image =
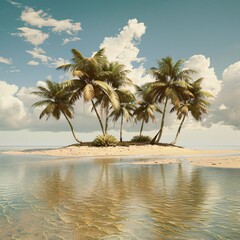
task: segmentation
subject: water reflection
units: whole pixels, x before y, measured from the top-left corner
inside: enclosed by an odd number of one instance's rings
[[[114,159],[105,159],[97,158],[84,161],[47,159],[30,161],[26,158],[19,161],[8,159],[0,160],[0,233],[1,239],[165,239],[231,239],[236,239],[239,227],[239,186],[230,182],[239,180],[239,170],[224,169],[220,170],[196,167],[192,168],[183,164],[161,165],[134,165],[130,163],[137,159],[126,158]]]

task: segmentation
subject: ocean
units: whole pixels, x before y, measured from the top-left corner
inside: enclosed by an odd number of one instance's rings
[[[151,164],[131,164],[135,162],[153,160],[149,158],[129,157],[106,158],[102,157],[93,158],[87,157],[75,158],[22,155],[8,155],[0,152],[0,239],[8,240],[13,239],[35,240],[50,239],[137,239],[159,239],[170,240],[174,239],[191,240],[209,239],[213,240],[238,239],[240,226],[240,169],[233,169],[198,167],[191,166],[183,157],[180,164],[157,165]],[[41,148],[44,146],[18,146],[18,149]],[[15,150],[16,146],[6,148],[1,146],[1,152],[5,149]]]

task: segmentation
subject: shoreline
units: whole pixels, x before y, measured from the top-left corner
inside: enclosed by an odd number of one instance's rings
[[[131,145],[127,146],[105,147],[79,146],[72,145],[67,147],[48,149],[32,149],[20,151],[7,151],[2,153],[6,154],[17,155],[42,155],[58,157],[126,157],[136,156],[143,157],[152,157],[150,158],[158,157],[158,159],[153,161],[147,161],[144,163],[134,163],[137,164],[167,164],[178,163],[180,158],[184,158],[189,161],[190,164],[194,166],[219,167],[224,168],[240,168],[240,150],[197,150],[184,148],[173,146],[150,145],[144,144],[146,145]]]

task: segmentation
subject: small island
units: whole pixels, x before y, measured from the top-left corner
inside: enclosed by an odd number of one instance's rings
[[[90,57],[86,57],[78,50],[72,49],[73,58],[70,63],[59,66],[59,70],[67,71],[74,78],[60,83],[49,80],[42,82],[32,94],[44,99],[33,104],[33,108],[42,108],[39,119],[52,117],[59,121],[61,115],[66,119],[74,139],[77,143],[66,147],[47,150],[29,150],[20,152],[12,151],[7,154],[21,154],[44,155],[60,157],[83,157],[112,157],[133,156],[155,158],[142,162],[135,161],[134,164],[163,164],[180,163],[180,159],[186,159],[191,165],[226,168],[240,168],[240,151],[226,150],[195,150],[183,148],[176,145],[178,139],[185,121],[189,117],[197,121],[201,121],[208,111],[213,97],[212,93],[205,91],[202,86],[203,78],[194,79],[197,70],[183,68],[184,60],[180,59],[176,62],[169,56],[157,61],[157,67],[152,67],[148,73],[154,80],[137,87],[128,76],[129,72],[123,64],[109,61],[105,53],[105,49],[101,49]],[[97,136],[92,142],[84,143],[77,137],[71,121],[74,117],[75,103],[79,100],[91,104],[99,123],[102,134]],[[166,114],[170,114],[171,118],[177,118],[180,122],[175,138],[171,143],[167,144],[160,143],[164,131]],[[124,124],[131,120],[135,122],[141,121],[139,135],[134,136],[130,142],[123,142],[123,134]],[[160,127],[154,137],[143,135],[144,126],[151,121],[160,120]],[[108,133],[110,121],[115,122],[120,121],[119,140]]]
[[[117,157],[115,158],[124,157],[148,157],[151,161],[145,161],[144,164],[163,164],[180,163],[180,159],[184,159],[188,160],[191,165],[198,166],[214,167],[227,168],[240,168],[240,150],[196,150],[184,148],[178,146],[164,145],[139,144],[127,143],[121,146],[103,147],[95,147],[90,144],[92,143],[84,143],[86,144],[79,145],[75,144],[75,145],[52,149],[44,149],[17,151],[9,151],[4,153],[10,154],[23,155],[44,155],[58,157],[62,157],[55,161],[63,161],[63,159],[74,159],[74,161],[80,161],[86,159],[83,157],[97,157],[110,158]],[[143,162],[137,162],[135,163],[143,164]],[[153,156],[154,162],[152,159]]]

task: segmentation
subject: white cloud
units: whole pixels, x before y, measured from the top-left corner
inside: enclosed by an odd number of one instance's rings
[[[230,126],[236,129],[240,129],[240,108],[239,104],[240,94],[240,61],[231,65],[225,69],[222,76],[222,81],[223,85],[221,91],[217,97],[214,103],[212,112],[207,122],[210,126],[214,123],[220,123],[224,125]]]
[[[0,63],[9,64],[9,65],[12,64],[12,59],[10,58],[5,58],[0,56]]]
[[[39,59],[41,62],[42,63],[50,67],[56,68],[64,64],[70,63],[68,61],[64,59],[59,57],[60,58],[54,58],[47,56],[45,51],[42,48],[36,47],[32,50],[27,50],[26,52],[30,54],[34,59]],[[39,62],[32,60],[27,63],[30,65],[38,65],[39,63]]]
[[[13,73],[20,72],[20,70],[15,67],[17,66],[11,65],[10,68],[10,70],[5,71],[8,73]]]
[[[52,27],[53,32],[65,32],[70,35],[75,34],[79,31],[81,30],[81,26],[80,22],[75,22],[75,23],[70,19],[61,20],[57,20],[53,18],[42,10],[36,11],[32,8],[28,7],[26,7],[23,11],[21,15],[21,20],[33,26],[40,27],[38,28],[47,27]]]
[[[223,104],[222,103],[219,107],[219,110],[226,110],[228,108]]]
[[[18,69],[11,69],[9,72],[13,73],[20,72],[20,70]]]
[[[31,94],[32,91],[37,90],[33,87],[28,87],[30,88],[24,87],[23,87],[16,93],[16,97],[22,102],[23,102],[25,107],[27,108],[31,107],[35,100],[36,101],[39,98],[37,97],[36,96]],[[31,112],[29,108],[28,112]]]
[[[26,64],[34,66],[39,65],[39,62],[32,60],[30,61]]]
[[[18,8],[21,8],[23,6],[19,3],[14,1],[8,0],[9,3]]]
[[[46,52],[43,49],[36,47],[31,51],[27,50],[25,51],[30,54],[34,59],[38,59],[43,63],[47,64],[49,60],[52,60],[52,58],[45,55]]]
[[[223,73],[223,76],[222,76],[225,83],[233,83],[234,85],[234,87],[240,87],[240,82],[239,78],[240,74],[240,61],[239,61],[235,63],[226,68]]]
[[[73,77],[71,73],[72,72],[67,71],[69,72],[65,72],[62,74],[58,76],[60,77],[58,77],[60,82],[64,81],[68,79],[72,79]]]
[[[10,70],[6,71],[8,73],[16,73],[21,71],[15,67],[17,66],[12,65],[11,67],[10,65]]]
[[[47,87],[46,82],[44,81],[37,81],[36,87],[37,86]],[[48,80],[52,80],[52,78],[49,74],[48,76],[46,76],[47,81]]]
[[[46,78],[48,80],[52,80],[52,76],[51,75],[47,75]],[[37,85],[38,87],[38,82]]]
[[[138,58],[139,49],[136,46],[140,40],[143,34],[145,34],[146,26],[142,23],[138,23],[138,19],[132,19],[128,21],[128,25],[124,27],[122,31],[115,37],[106,37],[103,42],[100,46],[100,48],[105,48],[105,51],[106,55],[110,61],[118,61],[121,63],[125,64],[128,68],[132,68],[132,62],[140,62],[144,59],[142,58]]]
[[[64,38],[62,44],[63,45],[68,44],[66,43],[78,41],[81,39],[77,37],[71,37],[69,38]]]
[[[23,32],[21,33],[15,33],[11,35],[16,35],[24,38],[26,42],[28,42],[36,46],[39,45],[41,45],[49,36],[48,34],[44,33],[40,30],[30,28],[26,27],[22,27],[17,29]]]
[[[110,61],[117,61],[126,66],[126,69],[131,70],[129,76],[135,84],[141,85],[151,79],[150,77],[145,75],[145,70],[143,64],[144,58],[139,58],[138,56],[139,52],[139,48],[137,46],[139,43],[146,30],[144,23],[139,23],[137,19],[131,19],[126,26],[124,26],[120,33],[114,37],[106,37],[103,42],[100,46],[100,48],[105,48],[105,53],[107,57]],[[137,66],[136,68],[136,64],[140,64]]]
[[[215,73],[214,68],[210,67],[210,58],[207,58],[203,55],[195,55],[191,57],[184,63],[185,68],[189,68],[197,71],[197,73],[193,75],[193,80],[195,80],[201,77],[205,78],[204,79],[202,83],[202,86],[204,90],[209,92],[213,94],[215,97],[220,92],[221,88],[221,81],[217,79],[217,77]]]
[[[131,70],[131,71],[128,75],[128,77],[132,80],[134,84],[136,84],[140,86],[144,84],[145,83],[153,81],[152,75],[151,77],[149,74],[146,74],[146,70],[143,65],[142,63],[140,66],[134,68],[133,66]]]
[[[21,101],[15,96],[18,90],[17,86],[13,84],[11,85],[7,83],[4,81],[0,81],[0,129],[4,129],[3,130],[11,128],[12,129],[19,128],[25,122],[27,114],[26,110],[22,101]]]
[[[59,57],[60,58],[54,59],[52,60],[52,64],[51,65],[56,68],[62,65],[67,64],[70,62],[64,59]]]

